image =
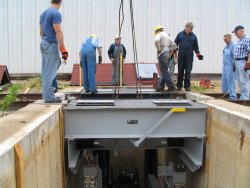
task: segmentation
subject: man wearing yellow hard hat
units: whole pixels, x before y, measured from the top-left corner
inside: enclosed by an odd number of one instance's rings
[[[96,94],[98,92],[96,88],[96,80],[95,76],[96,72],[96,49],[98,50],[99,56],[98,62],[99,64],[102,63],[102,46],[100,41],[96,34],[92,34],[84,40],[81,46],[79,55],[83,72],[84,84],[84,88],[86,93]]]
[[[177,47],[173,40],[171,38],[164,30],[163,26],[159,25],[154,28],[155,40],[155,45],[157,50],[157,54],[158,62],[160,70],[160,78],[158,81],[158,85],[156,89],[157,92],[163,92],[165,88],[165,84],[168,87],[167,92],[172,92],[176,90],[175,86],[171,78],[169,71],[170,58],[172,53],[177,49]]]
[[[121,43],[121,37],[118,35],[116,35],[115,38],[115,43],[111,45],[108,51],[108,55],[112,63],[112,85],[118,85],[120,82],[120,54],[122,54],[122,64],[125,60],[126,56],[126,50],[125,46]]]

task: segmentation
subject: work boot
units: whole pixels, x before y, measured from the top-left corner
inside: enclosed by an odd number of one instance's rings
[[[169,88],[165,91],[169,93],[177,91],[176,90],[176,88]]]
[[[62,103],[62,100],[58,97],[57,96],[54,100],[50,101],[45,101],[45,103]]]
[[[98,92],[98,90],[93,90],[95,91],[91,91],[91,94],[97,94]]]
[[[183,89],[179,87],[178,86],[176,90],[179,91],[181,91]]]
[[[88,90],[82,90],[81,94],[86,94],[90,93],[90,92],[89,88]]]
[[[158,92],[163,92],[165,90],[162,88],[155,88],[155,91]]]
[[[186,87],[188,88],[185,88],[185,91],[191,91],[190,87]]]

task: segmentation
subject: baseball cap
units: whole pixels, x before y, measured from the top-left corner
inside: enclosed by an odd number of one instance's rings
[[[245,28],[241,25],[239,25],[235,27],[234,30],[234,31],[231,32],[234,33],[241,29],[243,29]]]
[[[191,22],[187,22],[189,23],[186,23],[185,27],[189,27],[193,28],[194,26],[195,25]]]

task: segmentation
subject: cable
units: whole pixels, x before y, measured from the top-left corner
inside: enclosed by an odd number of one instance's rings
[[[140,98],[142,98],[141,84],[140,83],[141,83],[141,79],[139,75],[139,68],[138,64],[137,47],[136,42],[135,29],[134,22],[133,5],[133,0],[130,0],[130,9],[131,21],[132,33],[133,49],[134,62],[136,66],[136,92],[138,97],[139,97],[138,88],[138,80],[139,78],[139,86]]]
[[[121,37],[121,32],[124,20],[124,11],[123,4],[124,0],[121,0],[119,10],[119,37]],[[119,82],[117,82],[118,80],[118,71],[119,65],[116,65],[116,80],[115,87],[114,96],[117,98],[119,98],[119,88],[120,90]],[[118,48],[118,54],[119,56],[120,49],[120,45]],[[116,91],[118,92],[117,97],[116,95]],[[122,21],[121,18],[121,14],[122,16]],[[114,63],[116,63],[115,61]]]

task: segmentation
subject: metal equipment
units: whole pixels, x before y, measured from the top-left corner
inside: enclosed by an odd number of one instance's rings
[[[102,188],[102,174],[101,170],[98,165],[98,157],[94,156],[90,156],[92,157],[83,157],[83,182],[84,188]]]
[[[115,150],[125,148],[142,148],[147,149],[154,148],[173,148],[177,149],[179,156],[185,163],[192,172],[198,169],[202,166],[203,148],[205,134],[206,114],[207,106],[186,100],[170,100],[162,99],[158,100],[144,99],[127,100],[98,100],[94,101],[84,100],[73,100],[68,106],[64,108],[65,131],[65,135],[68,145],[68,155],[69,167],[73,172],[77,165],[79,158],[80,151],[84,149],[101,150]]]

